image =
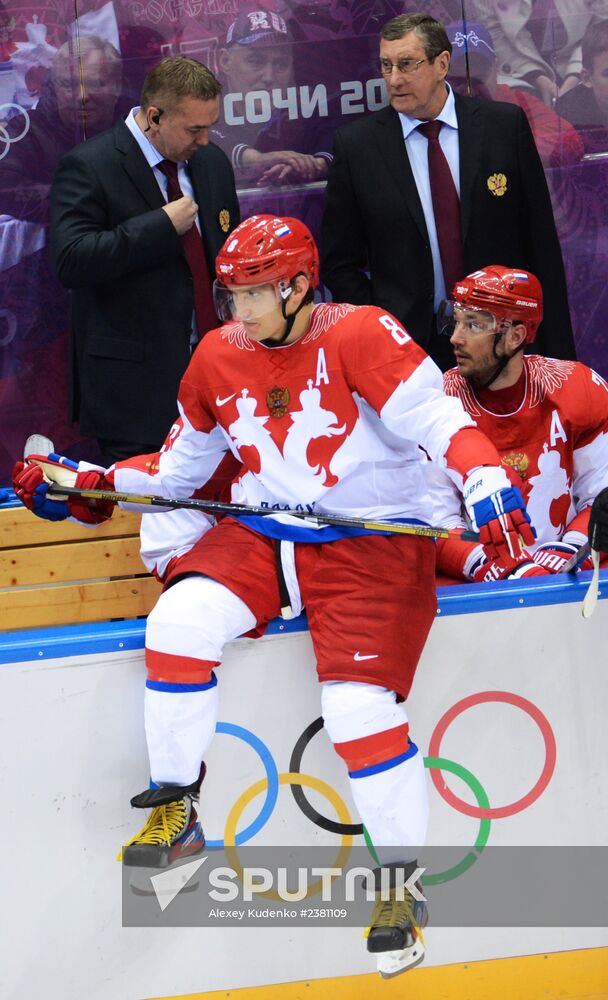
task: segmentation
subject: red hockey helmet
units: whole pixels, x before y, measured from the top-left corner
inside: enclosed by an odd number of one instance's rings
[[[253,285],[267,283],[290,282],[298,273],[305,273],[314,289],[319,282],[319,257],[317,247],[310,231],[302,222],[294,218],[281,218],[268,215],[257,215],[245,220],[234,230],[218,253],[216,260],[216,273],[218,281],[225,285]]]
[[[537,278],[529,272],[497,265],[489,265],[483,269],[474,272],[455,284],[452,291],[452,298],[455,306],[479,309],[494,315],[498,325],[501,321],[510,320],[514,323],[523,324],[526,329],[526,341],[531,343],[534,339],[543,315],[543,301],[541,285]]]

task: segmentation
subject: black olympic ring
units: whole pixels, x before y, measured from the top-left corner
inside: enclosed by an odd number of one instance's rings
[[[363,824],[348,824],[337,822],[322,815],[312,806],[306,797],[302,786],[290,785],[291,792],[297,804],[306,817],[322,829],[339,834],[350,834],[355,835],[363,833]],[[292,753],[289,766],[289,772],[301,774],[300,770],[303,754],[308,744],[319,731],[325,727],[323,717],[319,717],[306,728],[297,740]]]

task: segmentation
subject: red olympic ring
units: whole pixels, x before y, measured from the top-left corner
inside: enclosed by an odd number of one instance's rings
[[[439,770],[431,769],[431,778],[436,789],[443,799],[456,810],[470,817],[481,819],[497,819],[515,815],[534,803],[545,790],[552,777],[556,762],[556,741],[550,724],[545,716],[536,706],[526,699],[513,693],[501,691],[488,691],[474,694],[455,703],[442,717],[436,725],[429,744],[429,757],[441,757],[440,745],[448,727],[460,713],[473,706],[488,702],[502,702],[516,706],[529,715],[538,726],[544,741],[546,757],[544,766],[537,782],[528,793],[518,800],[510,804],[494,808],[485,808],[469,804],[458,797],[448,788]]]

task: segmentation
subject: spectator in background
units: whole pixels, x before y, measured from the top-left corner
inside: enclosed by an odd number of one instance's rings
[[[452,46],[452,53],[448,78],[455,91],[461,95],[516,104],[526,113],[540,157],[546,166],[555,166],[580,162],[584,153],[583,143],[575,128],[539,99],[533,93],[498,83],[496,55],[490,34],[483,25],[467,22],[464,27],[462,23],[449,25],[446,30]]]
[[[95,36],[83,36],[77,44],[73,39],[63,44],[56,54],[49,79],[43,87],[39,104],[24,115],[15,115],[4,127],[13,140],[0,163],[0,213],[18,219],[47,225],[50,187],[55,170],[61,157],[83,138],[89,138],[110,127],[116,119],[115,111],[122,81],[121,56],[112,44]]]
[[[13,117],[5,125],[5,134],[10,140],[0,161],[0,300],[2,311],[0,386],[3,434],[0,449],[0,478],[11,453],[21,450],[33,424],[43,424],[52,437],[62,440],[67,451],[80,437],[76,429],[67,427],[69,390],[68,383],[69,296],[52,269],[48,249],[49,211],[51,182],[59,160],[86,135],[90,137],[110,126],[119,116],[116,104],[121,85],[121,58],[112,44],[95,36],[83,36],[65,43],[57,52],[35,108]],[[98,451],[93,443],[79,444],[79,453],[98,461]],[[50,380],[54,388],[51,394],[42,387]],[[8,317],[15,333],[12,338],[6,327]]]
[[[498,57],[498,79],[513,86],[534,89],[548,106],[579,83],[582,66],[581,41],[586,30],[593,29],[604,19],[608,18],[608,0],[499,0],[470,0],[468,11],[474,20],[485,24],[492,36]]]
[[[211,279],[216,253],[240,218],[233,171],[224,153],[209,141],[209,132],[219,116],[221,86],[214,76],[202,63],[183,57],[164,59],[145,79],[140,106],[132,109],[126,121],[75,148],[61,160],[54,179],[51,198],[51,235],[53,257],[61,283],[72,290],[73,361],[72,366],[72,417],[79,419],[81,433],[97,438],[106,462],[157,451],[176,416],[175,394],[197,339],[217,324],[211,296]]]
[[[4,63],[9,60],[16,49],[16,44],[13,39],[15,24],[15,18],[7,12],[5,4],[0,2],[0,62]]]
[[[578,129],[581,134],[587,153],[608,152],[608,19],[599,24],[590,26],[585,34],[582,44],[582,64],[581,83],[558,99],[556,109]]]
[[[450,335],[457,366],[443,376],[446,395],[458,397],[480,430],[496,444],[503,466],[514,471],[538,536],[517,567],[508,569],[498,560],[487,561],[480,545],[451,538],[437,542],[437,564],[439,572],[453,578],[476,582],[559,573],[586,541],[592,502],[608,480],[608,387],[602,378],[584,364],[523,354],[524,346],[532,344],[543,313],[542,290],[534,274],[493,264],[457,282],[442,314],[443,333]],[[445,474],[439,472],[459,514],[461,504]],[[466,523],[460,517],[447,521],[441,520],[452,528]],[[591,568],[589,559],[581,568]]]
[[[563,358],[575,357],[563,264],[545,174],[524,112],[514,105],[462,97],[446,85],[452,47],[442,24],[424,13],[398,16],[384,26],[380,43],[380,71],[385,76],[390,106],[337,130],[334,147],[335,157],[329,171],[323,229],[323,279],[336,301],[378,305],[392,313],[443,369],[452,365],[448,341],[436,335],[435,316],[438,306],[459,275],[483,266],[488,259],[535,269],[547,287],[549,307],[538,337],[540,352]]]
[[[284,98],[285,91],[293,82],[292,41],[285,22],[279,14],[261,9],[239,15],[227,31],[225,47],[219,51],[218,64],[225,83],[224,116],[216,134],[230,155],[239,180],[263,185],[312,182],[324,179],[331,159],[331,141],[327,127],[319,127],[318,120],[301,122],[291,119],[285,109],[273,110],[270,120],[264,123],[247,121],[247,96],[262,90],[270,95],[276,88]],[[254,106],[259,112],[259,101]]]

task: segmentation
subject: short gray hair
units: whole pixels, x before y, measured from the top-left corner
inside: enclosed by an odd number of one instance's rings
[[[58,50],[55,56],[53,67],[55,73],[61,62],[74,63],[84,61],[91,52],[100,52],[103,60],[115,81],[120,84],[122,77],[122,62],[120,52],[107,40],[95,35],[83,35],[78,38],[72,38],[65,42]]]
[[[381,38],[388,41],[395,41],[414,31],[420,39],[424,48],[427,59],[431,60],[437,57],[441,52],[446,51],[451,54],[452,46],[443,24],[429,15],[421,13],[401,14],[386,23],[383,27],[381,33]]]

